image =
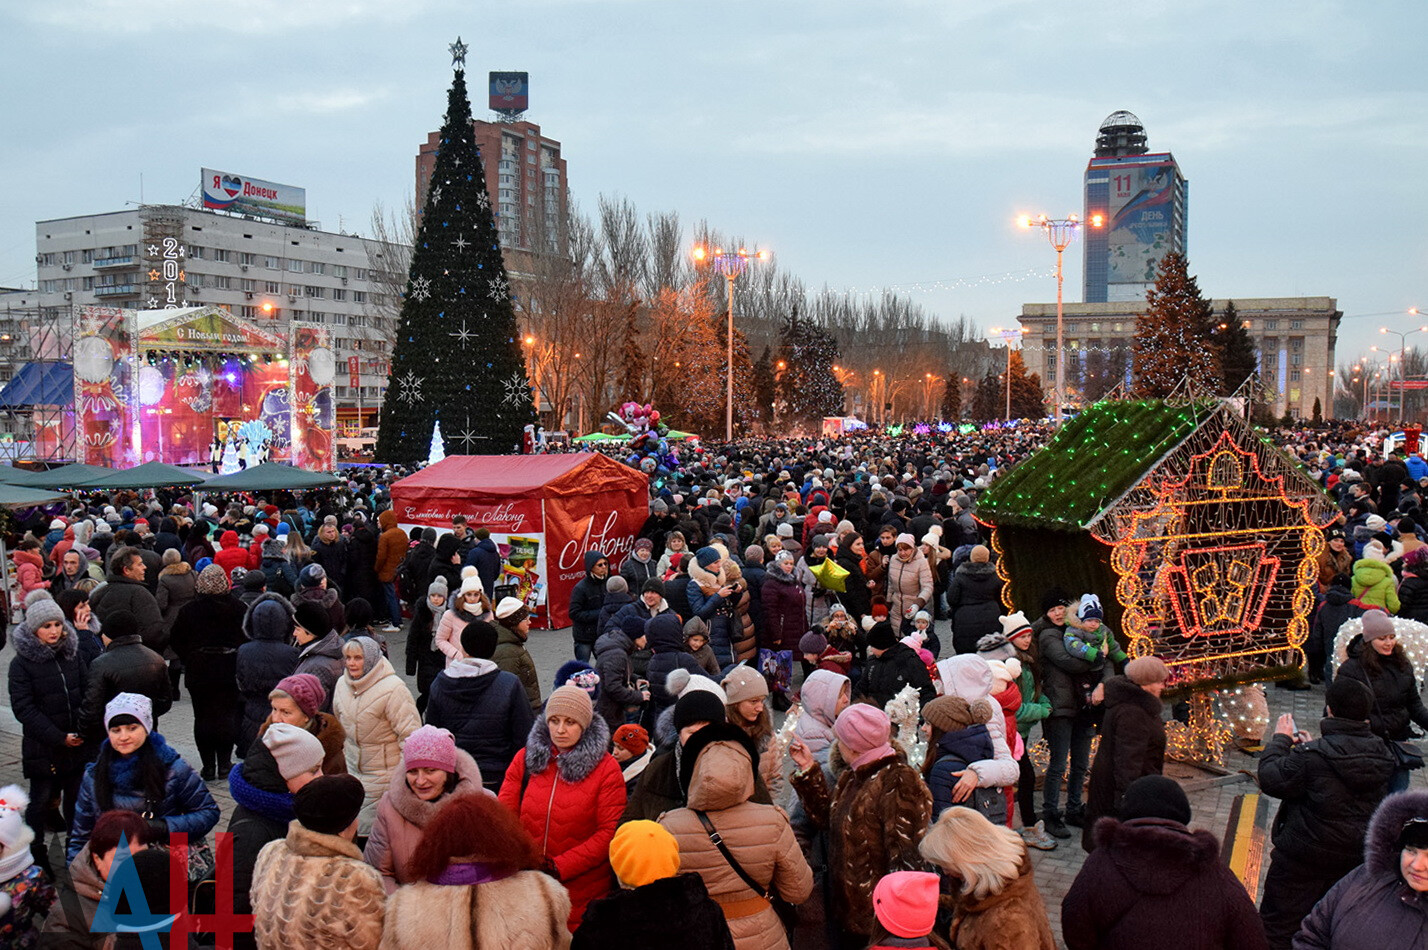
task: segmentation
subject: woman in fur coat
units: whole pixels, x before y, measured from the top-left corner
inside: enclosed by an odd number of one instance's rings
[[[417,843],[410,862],[415,881],[398,889],[387,901],[381,950],[486,950],[562,950],[570,945],[571,935],[565,924],[570,912],[570,898],[564,887],[541,870],[541,851],[517,818],[491,797],[480,793],[454,798],[431,817]]]
[[[589,694],[578,686],[564,685],[552,691],[543,715],[532,726],[525,748],[517,753],[505,775],[499,797],[501,802],[517,814],[539,849],[542,869],[556,877],[570,893],[569,931],[576,930],[588,902],[608,894],[615,885],[608,850],[627,800],[620,766],[609,753],[609,731],[604,719],[596,716]]]
[[[938,819],[920,845],[920,852],[954,883],[958,898],[947,936],[949,945],[965,950],[1055,950],[1056,944],[1024,842],[1016,831],[997,825],[972,808],[948,808]]]

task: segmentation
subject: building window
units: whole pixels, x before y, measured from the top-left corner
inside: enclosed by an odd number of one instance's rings
[[[335,301],[345,301],[347,298],[347,290],[338,288],[340,289],[333,289],[332,299]]]
[[[212,283],[211,286],[215,289],[227,290],[231,288],[231,278],[224,276],[214,276],[210,278]]]
[[[1289,379],[1292,381],[1299,381],[1301,378],[1301,371],[1297,369],[1292,369],[1289,374]]]
[[[299,260],[290,260],[288,268],[290,272],[297,273],[302,273],[303,269],[303,262]]]
[[[1278,319],[1269,319],[1264,321],[1264,329],[1268,331],[1271,330],[1278,330]]]
[[[94,258],[94,253],[92,249],[87,249],[82,252],[81,262],[87,264],[92,262]]]
[[[245,278],[240,279],[240,289],[246,292],[252,292],[256,290],[256,283],[255,279]]]
[[[228,250],[215,248],[213,251],[213,261],[221,263],[229,263],[231,259],[231,254]]]
[[[1304,322],[1302,319],[1290,320],[1290,329],[1297,330],[1302,330],[1304,326]]]
[[[333,321],[334,325],[344,326],[347,325],[347,315],[339,313],[333,314]]]
[[[367,270],[364,268],[357,268],[354,275],[356,280],[367,280]]]
[[[1293,353],[1290,357],[1290,366],[1298,366],[1302,365],[1302,355],[1298,353]]]
[[[325,264],[314,261],[309,263],[309,273],[317,275],[321,275],[325,274]]]
[[[255,255],[248,252],[242,252],[239,257],[239,263],[245,266],[249,266],[254,263]]]
[[[279,263],[277,257],[268,256],[264,256],[264,266],[268,269],[279,269]]]
[[[1064,323],[1064,333],[1072,333],[1077,332],[1077,324],[1073,323]]]
[[[340,278],[346,278],[348,275],[348,268],[344,265],[334,265],[334,276]]]
[[[280,283],[272,281],[265,281],[265,293],[272,294],[281,294],[281,287]]]
[[[239,307],[240,316],[249,319],[256,319],[258,315],[257,308],[251,305],[243,305]]]
[[[322,298],[326,295],[323,287],[311,285],[307,285],[305,288],[305,293],[308,298]]]

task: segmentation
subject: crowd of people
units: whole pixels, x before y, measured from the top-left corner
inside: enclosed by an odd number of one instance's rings
[[[570,600],[570,659],[544,678],[528,649],[530,605],[496,593],[500,557],[487,531],[454,517],[449,530],[399,528],[385,488],[391,473],[362,476],[340,491],[204,503],[159,492],[87,498],[29,520],[12,552],[23,612],[10,632],[9,686],[29,789],[0,789],[0,943],[106,948],[125,938],[90,932],[106,880],[131,861],[152,907],[171,912],[168,874],[187,874],[194,907],[213,906],[217,880],[255,924],[240,946],[427,947],[946,947],[1049,950],[1057,945],[1030,853],[1078,846],[1088,855],[1061,906],[1060,937],[1071,950],[1164,942],[1167,921],[1176,921],[1176,946],[1337,948],[1422,945],[1428,932],[1428,793],[1408,790],[1411,725],[1428,726],[1416,679],[1386,612],[1428,611],[1428,546],[1417,540],[1428,467],[1414,452],[1383,458],[1380,435],[1341,429],[1284,433],[1281,441],[1344,506],[1343,526],[1329,529],[1304,686],[1328,680],[1319,738],[1282,719],[1258,764],[1263,791],[1282,800],[1262,903],[1257,910],[1177,783],[1164,775],[1167,666],[1155,657],[1128,658],[1106,622],[1105,592],[1047,585],[1038,603],[1004,605],[1002,576],[975,512],[978,494],[1050,435],[1030,425],[964,435],[743,443],[686,453],[681,471],[653,485],[649,518],[623,562],[592,549]],[[193,706],[192,764],[159,732],[159,721],[185,700]],[[232,833],[233,874],[214,873],[213,832]],[[187,867],[172,871],[166,848],[182,832],[192,844]],[[1333,638],[1349,618],[1363,629],[1338,659]],[[235,805],[225,826],[210,787],[224,782]],[[1030,747],[1044,737],[1050,761],[1039,780]],[[63,865],[54,859],[46,835],[63,835]]]

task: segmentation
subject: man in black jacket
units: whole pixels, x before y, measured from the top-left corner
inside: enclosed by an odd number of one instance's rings
[[[146,585],[146,563],[140,550],[132,546],[118,548],[113,554],[105,585],[95,590],[90,599],[91,608],[106,629],[112,615],[118,612],[130,613],[144,644],[152,650],[161,651],[166,645],[167,634],[163,618],[155,596]]]
[[[609,559],[597,549],[584,554],[585,576],[572,589],[569,608],[574,646],[574,657],[582,662],[589,662],[594,645],[600,634],[599,621],[606,594],[605,584],[609,576]]]
[[[873,625],[867,640],[868,664],[858,684],[857,693],[872,700],[880,710],[909,684],[918,690],[922,705],[926,705],[937,697],[927,668],[914,650],[898,640],[891,624],[885,620]]]
[[[1371,732],[1368,723],[1373,696],[1359,680],[1339,676],[1326,691],[1327,717],[1320,721],[1321,739],[1311,740],[1297,731],[1291,714],[1280,716],[1275,732],[1261,756],[1257,773],[1262,792],[1282,800],[1272,828],[1274,849],[1264,885],[1260,913],[1271,949],[1288,950],[1303,919],[1339,879],[1361,863],[1368,822],[1385,794],[1395,765],[1384,741]]]
[[[113,613],[104,621],[101,634],[106,649],[89,667],[86,693],[80,716],[84,738],[96,741],[105,738],[102,717],[105,706],[112,698],[122,692],[138,693],[148,697],[152,704],[154,731],[158,731],[159,717],[172,707],[171,688],[166,663],[162,656],[143,644],[135,616],[124,609]]]

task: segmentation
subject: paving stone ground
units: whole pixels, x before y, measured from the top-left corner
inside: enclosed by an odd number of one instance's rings
[[[1236,796],[1257,790],[1254,780],[1255,762],[1253,756],[1236,751],[1228,755],[1229,776],[1219,776],[1178,764],[1166,770],[1185,787],[1194,813],[1193,827],[1208,829],[1223,841]],[[1056,935],[1060,940],[1060,906],[1085,857],[1077,835],[1050,852],[1031,850],[1038,885]],[[20,767],[20,728],[9,707],[8,674],[0,677],[0,784],[24,783]],[[1267,690],[1272,724],[1282,712],[1292,712],[1298,725],[1316,735],[1323,706],[1322,686],[1307,691]],[[528,648],[540,673],[543,692],[548,693],[556,669],[572,655],[569,630],[547,631],[532,631]],[[164,718],[160,729],[171,744],[194,766],[199,761],[193,737],[193,708],[186,689],[182,698]],[[223,813],[219,828],[224,829],[234,806],[224,781],[215,781],[208,786]],[[400,674],[404,669],[405,632],[387,635],[393,664]],[[56,869],[62,865],[62,836],[51,836],[51,856]],[[1428,769],[1413,773],[1413,787],[1428,787]],[[0,651],[0,673],[7,674],[12,650]],[[1264,820],[1271,822],[1276,805],[1272,801]],[[944,645],[951,641],[940,622]],[[404,677],[414,691],[414,678]]]

